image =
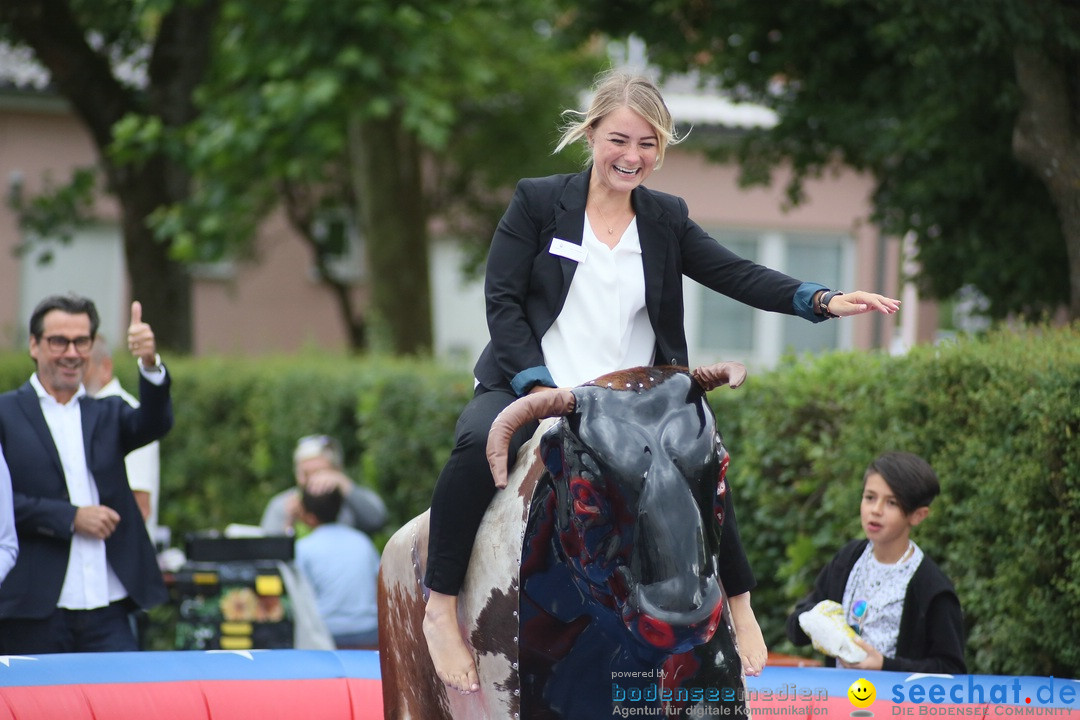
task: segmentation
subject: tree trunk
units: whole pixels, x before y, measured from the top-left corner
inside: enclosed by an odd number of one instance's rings
[[[369,315],[370,343],[376,349],[383,349],[398,354],[429,354],[433,346],[426,217],[421,178],[419,145],[414,136],[402,129],[400,118],[392,115],[387,118],[361,121],[350,128],[350,148],[354,169],[354,185],[362,219],[362,228],[369,263],[368,274],[371,286],[371,306]]]
[[[144,320],[153,328],[158,346],[164,350],[187,353],[193,351],[192,298],[192,283],[187,267],[169,257],[169,243],[158,241],[147,222],[148,215],[160,206],[178,199],[164,187],[168,173],[163,160],[155,159],[133,172],[120,172],[108,162],[104,162],[114,192],[120,200],[125,255],[132,299],[142,302]]]
[[[164,151],[152,152],[139,161],[120,166],[109,157],[114,125],[127,114],[158,116],[167,128],[176,129],[196,116],[193,94],[208,65],[221,0],[177,3],[161,18],[149,65],[149,80],[144,94],[118,82],[107,60],[87,44],[87,29],[79,24],[67,0],[6,0],[0,11],[0,20],[8,21],[16,34],[33,49],[36,57],[49,71],[52,85],[69,101],[93,139],[111,191],[121,203],[121,220],[132,298],[142,301],[145,319],[153,326],[160,347],[188,353],[193,348],[191,282],[186,266],[169,259],[169,242],[155,238],[146,220],[155,209],[186,198],[191,180],[181,160],[169,158]]]
[[[1070,300],[1069,314],[1072,320],[1080,319],[1080,119],[1073,114],[1080,111],[1080,83],[1074,75],[1080,70],[1080,53],[1061,51],[1063,61],[1053,62],[1044,49],[1030,46],[1017,48],[1014,53],[1017,81],[1024,99],[1013,132],[1013,152],[1018,161],[1033,170],[1044,183],[1057,210],[1066,244],[1069,266]]]

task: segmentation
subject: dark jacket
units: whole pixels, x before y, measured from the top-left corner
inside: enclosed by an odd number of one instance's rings
[[[510,204],[495,232],[488,257],[485,290],[490,341],[473,369],[478,382],[490,389],[512,390],[520,395],[536,384],[554,385],[545,365],[540,342],[562,309],[578,262],[550,252],[553,238],[581,246],[590,171],[520,181]],[[825,319],[813,313],[811,298],[823,285],[802,282],[731,253],[689,218],[687,206],[681,198],[638,186],[631,197],[637,221],[645,280],[645,303],[656,338],[654,365],[689,365],[684,326],[683,275],[751,307],[798,316],[816,322]]]
[[[16,390],[0,395],[0,443],[4,448],[11,475],[19,552],[17,563],[0,587],[0,618],[43,618],[55,610],[66,572],[76,509],[70,502],[61,461],[33,386],[28,382]],[[99,492],[100,504],[115,509],[121,518],[113,534],[105,541],[107,560],[137,606],[148,609],[167,600],[167,593],[143,519],[128,484],[124,458],[132,450],[163,437],[171,427],[173,419],[169,390],[169,375],[160,387],[140,377],[140,408],[132,408],[119,396],[100,398],[83,397],[80,401],[82,429],[87,462]]]
[[[883,670],[962,674],[967,672],[964,657],[964,635],[962,610],[951,581],[926,554],[909,582],[903,605],[897,642],[896,658],[884,657]],[[842,547],[818,575],[812,592],[797,604],[787,621],[787,636],[796,645],[806,645],[812,643],[798,623],[798,615],[809,610],[822,600],[832,600],[841,604],[849,574],[870,541],[864,539],[852,541]],[[829,657],[826,664],[835,665],[835,659]]]
[[[591,168],[579,173],[521,180],[495,232],[488,255],[485,290],[490,341],[475,364],[474,375],[484,388],[523,395],[536,384],[555,386],[544,360],[541,341],[563,308],[578,262],[551,251],[555,239],[582,246]],[[815,322],[823,320],[811,308],[812,295],[824,286],[800,281],[732,254],[689,218],[688,208],[681,198],[638,186],[631,194],[641,249],[645,288],[645,304],[656,339],[653,365],[690,365],[684,329],[683,275],[755,308],[800,316]],[[720,560],[720,573],[727,593],[737,595],[754,588],[755,579],[741,546],[729,488],[722,542],[725,551]]]

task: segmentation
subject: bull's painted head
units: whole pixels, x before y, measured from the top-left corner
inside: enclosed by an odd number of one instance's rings
[[[566,415],[543,436],[540,452],[553,480],[556,503],[556,530],[559,548],[580,591],[616,609],[634,640],[657,650],[678,653],[709,641],[721,621],[722,597],[717,568],[727,457],[701,384],[682,368],[637,368],[603,377],[567,392],[559,408],[545,408],[540,415]]]

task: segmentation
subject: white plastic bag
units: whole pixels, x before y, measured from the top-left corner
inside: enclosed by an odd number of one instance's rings
[[[866,658],[866,651],[854,642],[858,635],[845,621],[842,605],[829,599],[820,602],[810,610],[799,615],[799,623],[804,632],[811,638],[813,646],[816,650],[832,657],[836,657],[848,663],[857,663]]]

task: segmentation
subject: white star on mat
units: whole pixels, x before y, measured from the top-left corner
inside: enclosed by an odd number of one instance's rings
[[[248,650],[207,650],[207,654],[233,654],[251,660],[255,660],[252,651]]]
[[[37,658],[24,656],[0,656],[0,663],[7,667],[11,667],[11,660],[32,660],[36,662]]]

